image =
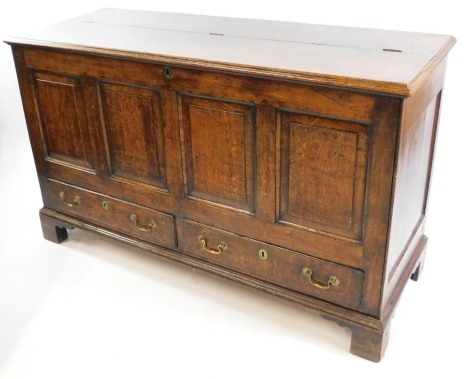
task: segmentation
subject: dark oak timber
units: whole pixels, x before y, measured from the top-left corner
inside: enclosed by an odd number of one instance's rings
[[[67,239],[67,230],[76,226],[245,284],[301,304],[352,330],[351,353],[377,363],[385,352],[393,313],[409,279],[417,280],[423,268],[427,241],[424,229],[447,54],[456,40],[451,36],[140,11],[105,9],[5,41],[12,46],[26,119],[44,203],[39,215],[45,239],[58,243]]]
[[[56,243],[60,243],[66,240],[68,236],[67,228],[70,229],[74,227],[70,224],[66,223],[60,221],[45,214],[40,213],[40,219],[43,232],[43,235],[45,239]]]

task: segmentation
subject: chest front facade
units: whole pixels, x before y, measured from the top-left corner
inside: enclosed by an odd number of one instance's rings
[[[18,46],[14,50],[28,125],[45,206],[41,213],[46,239],[59,239],[64,227],[79,226],[95,231],[265,290],[323,311],[335,320],[347,320],[361,339],[365,329],[379,339],[371,349],[356,348],[356,354],[375,360],[380,359],[383,334],[387,327],[391,304],[401,291],[400,287],[419,262],[425,242],[421,227],[425,208],[441,85],[430,86],[413,113],[407,111],[407,101],[395,96],[202,69],[190,66],[153,63],[50,49]],[[406,188],[393,180],[398,171],[405,185],[415,184],[416,189],[405,202]],[[443,66],[434,75],[437,83],[442,82]],[[409,161],[415,162],[409,172],[404,168]],[[393,223],[394,215],[404,221]]]

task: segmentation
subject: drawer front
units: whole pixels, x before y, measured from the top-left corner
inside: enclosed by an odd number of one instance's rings
[[[355,309],[359,306],[361,300],[363,275],[361,271],[325,261],[254,240],[188,220],[183,219],[177,221],[179,247],[184,253],[205,261],[293,290],[321,299],[350,308]]]
[[[77,187],[54,181],[48,181],[45,197],[45,206],[70,215],[129,236],[166,247],[174,247],[176,238],[173,216],[113,198]]]

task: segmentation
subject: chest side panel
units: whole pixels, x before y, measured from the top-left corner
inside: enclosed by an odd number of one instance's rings
[[[386,288],[381,308],[386,309],[390,306],[389,301],[397,290],[403,285],[402,274],[415,257],[417,250],[424,243],[426,238],[423,233],[431,174],[435,140],[438,126],[440,101],[445,70],[445,60],[440,65],[419,91],[413,96],[404,101],[403,107],[396,167],[396,177],[394,187],[394,199],[389,238],[388,257],[384,281]]]

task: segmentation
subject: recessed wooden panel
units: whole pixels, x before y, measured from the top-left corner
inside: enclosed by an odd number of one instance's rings
[[[161,104],[160,95],[156,90],[128,85],[103,83],[101,87],[101,105],[106,139],[108,159],[110,174],[115,178],[138,183],[142,183],[164,188],[166,187],[165,163],[163,128],[161,117]]]
[[[183,146],[186,169],[186,192],[191,198],[209,201],[215,204],[254,213],[254,156],[255,140],[253,123],[254,118],[252,105],[225,101],[220,99],[209,99],[185,95],[180,98],[182,124]]]
[[[341,235],[361,240],[368,143],[367,139],[366,126],[353,123],[290,112],[280,112],[278,116],[279,128],[280,171],[279,176],[280,187],[279,220],[299,227],[312,229]]]
[[[74,165],[89,169],[93,168],[92,152],[89,146],[89,133],[86,123],[82,87],[80,79],[76,77],[37,72],[33,74],[35,86],[35,96],[43,141],[48,160],[69,165]]]

